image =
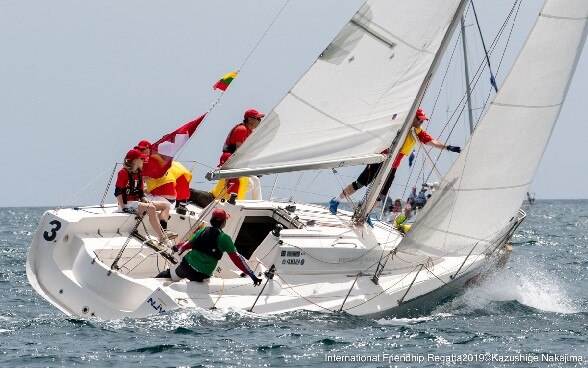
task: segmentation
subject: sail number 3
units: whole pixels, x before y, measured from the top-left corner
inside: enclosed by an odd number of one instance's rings
[[[60,229],[62,225],[60,221],[56,220],[52,220],[49,224],[54,226],[48,231],[43,232],[43,238],[47,241],[52,241],[57,237],[57,233]]]

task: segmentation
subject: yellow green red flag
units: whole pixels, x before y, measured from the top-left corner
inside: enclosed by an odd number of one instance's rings
[[[237,75],[239,73],[235,71],[236,72],[231,72],[226,74],[217,82],[213,85],[213,89],[219,89],[225,92],[229,85]]]

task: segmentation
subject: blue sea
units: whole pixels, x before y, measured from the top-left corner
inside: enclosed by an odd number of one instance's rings
[[[62,367],[78,366],[121,367],[131,366],[156,367],[429,367],[446,366],[535,367],[588,366],[588,200],[538,200],[531,206],[524,206],[529,215],[513,239],[514,249],[506,267],[498,271],[480,285],[469,289],[436,309],[432,314],[412,319],[373,319],[342,314],[332,315],[302,312],[273,316],[256,315],[236,310],[202,310],[178,311],[146,318],[108,321],[68,318],[39,296],[28,283],[25,271],[26,255],[43,208],[0,208],[0,295],[2,312],[0,316],[0,367]]]

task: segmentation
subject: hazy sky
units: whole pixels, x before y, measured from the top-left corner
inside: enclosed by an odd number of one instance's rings
[[[82,1],[0,0],[0,124],[3,140],[0,151],[5,163],[0,193],[0,206],[48,206],[99,203],[115,162],[120,162],[127,150],[143,138],[153,141],[207,111],[220,94],[211,87],[222,75],[241,66],[285,2],[276,0],[236,1]],[[267,113],[295,83],[358,8],[362,1],[320,0],[291,0],[247,62],[238,77],[180,156],[180,160],[195,161],[193,187],[207,189],[213,186],[203,178],[206,171],[217,164],[221,147],[228,130],[242,119],[243,112],[251,107]],[[588,198],[584,144],[588,135],[584,106],[587,94],[588,57],[583,52],[565,104],[531,189],[540,198]],[[352,181],[361,168],[342,169],[339,179],[328,172],[280,177],[278,187],[296,188],[298,192],[320,193],[308,200],[328,200],[347,180]],[[539,0],[525,0],[498,78],[500,84],[542,5]],[[429,132],[434,136],[456,105],[449,101],[461,98],[463,79],[459,60],[448,74],[448,89],[435,110]],[[477,1],[476,5],[487,43],[492,42],[513,1],[495,1]],[[469,14],[467,22],[471,64],[477,66],[482,59],[481,45]],[[489,89],[485,76],[482,90],[475,93],[474,106],[480,107]],[[450,143],[463,146],[467,130],[460,125],[457,134],[449,139]],[[430,111],[437,91],[428,96],[422,107]],[[492,55],[493,68],[498,68],[501,50]],[[111,189],[106,202],[115,202]],[[401,174],[394,184],[400,186],[403,179]],[[271,185],[273,179],[267,177],[263,183]]]

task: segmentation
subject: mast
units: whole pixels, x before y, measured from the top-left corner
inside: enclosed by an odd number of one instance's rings
[[[391,171],[393,162],[410,130],[412,126],[412,122],[430,81],[441,61],[442,57],[460,18],[464,10],[468,0],[462,0],[457,8],[450,25],[445,34],[437,53],[421,86],[411,108],[401,129],[397,134],[389,148],[389,155],[382,165],[369,190],[366,194],[366,199],[362,205],[354,215],[353,222],[360,223],[364,221],[377,199],[386,179]]]
[[[516,225],[520,206],[528,191],[561,110],[588,33],[588,1],[574,2],[574,6],[568,6],[570,0],[547,0],[544,5],[532,29],[500,89],[474,130],[473,134],[444,176],[437,191],[421,212],[418,218],[394,251],[421,256],[423,260],[429,257],[483,255],[502,243]],[[533,131],[533,140],[521,140],[520,131]],[[501,157],[508,151],[508,159],[496,160],[495,157]]]
[[[471,96],[470,81],[469,72],[467,51],[466,42],[465,21],[463,15],[461,17],[461,26],[462,40],[464,60],[464,65],[465,81],[467,97],[468,111],[469,124],[470,130],[470,136],[474,130],[473,121],[473,116],[471,102]]]
[[[207,179],[329,168],[383,162],[387,157],[378,153],[388,149],[410,112],[423,82],[429,78],[434,60],[462,0],[397,0],[391,1],[367,0],[280,101],[267,115],[265,119],[222,167],[208,173]]]

